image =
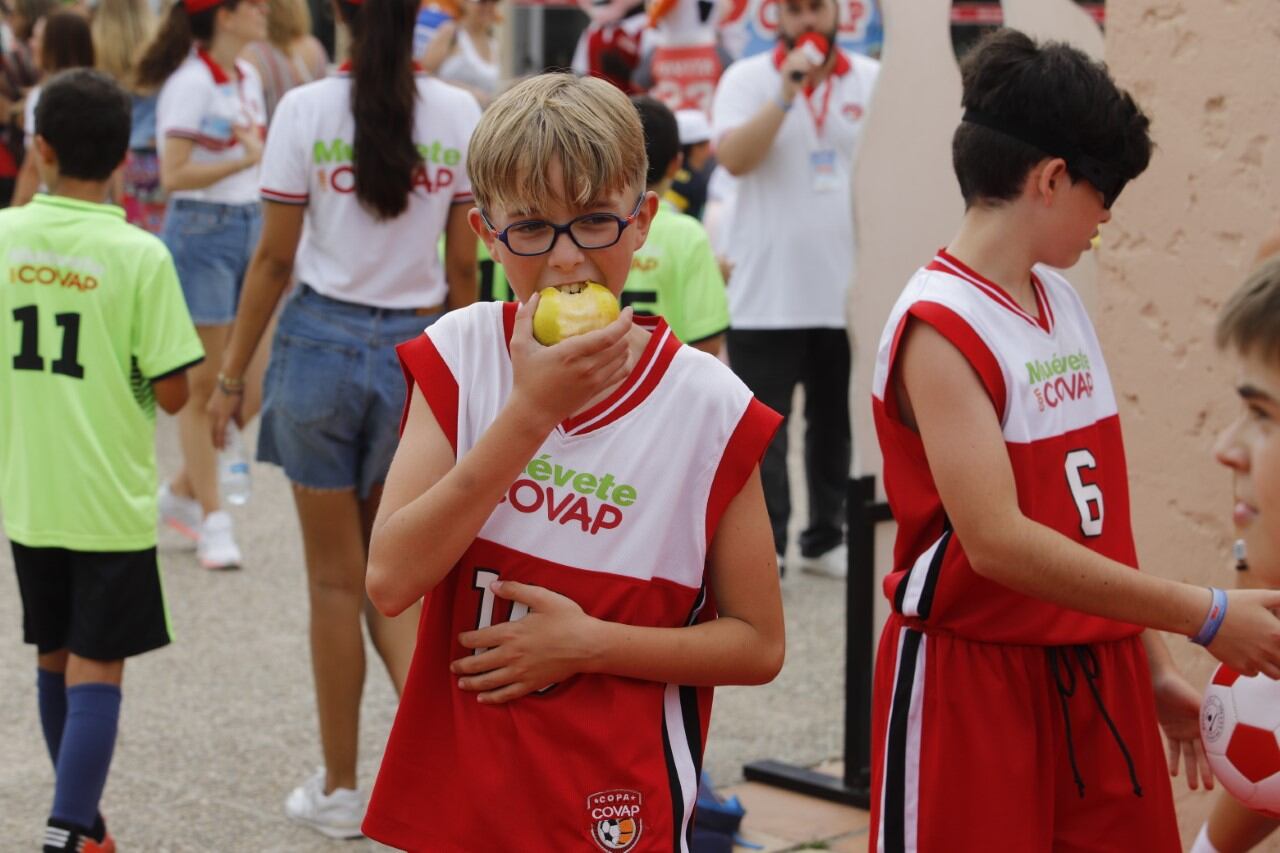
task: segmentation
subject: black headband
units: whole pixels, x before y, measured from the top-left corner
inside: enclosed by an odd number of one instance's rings
[[[1118,197],[1127,182],[1118,169],[1082,152],[1078,147],[1063,139],[1052,139],[1019,122],[997,117],[968,108],[963,115],[962,122],[974,124],[1015,139],[1040,150],[1052,157],[1059,157],[1066,161],[1070,169],[1085,178],[1102,193],[1105,207],[1109,209]]]

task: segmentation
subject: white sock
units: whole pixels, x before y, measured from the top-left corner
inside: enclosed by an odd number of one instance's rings
[[[1189,853],[1219,853],[1208,838],[1208,825],[1206,821],[1202,826],[1198,835],[1195,841],[1190,849]]]

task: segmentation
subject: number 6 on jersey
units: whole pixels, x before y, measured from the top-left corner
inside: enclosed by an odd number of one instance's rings
[[[1096,462],[1092,453],[1084,448],[1067,452],[1065,462],[1066,478],[1081,519],[1080,530],[1085,537],[1096,537],[1101,535],[1103,529],[1104,503],[1101,488],[1095,483],[1085,483],[1081,476],[1081,469],[1096,470]]]

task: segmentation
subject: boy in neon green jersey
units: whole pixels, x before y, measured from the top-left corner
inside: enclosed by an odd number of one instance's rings
[[[37,692],[43,734],[55,768],[55,794],[44,840],[44,851],[115,851],[97,809],[115,745],[124,658],[166,645],[170,638],[156,556],[156,473],[153,440],[156,405],[174,414],[187,400],[186,369],[204,356],[186,309],[171,258],[159,239],[126,223],[122,209],[104,205],[111,176],[124,159],[129,136],[130,99],[114,82],[97,72],[81,69],[58,75],[44,88],[36,114],[34,157],[49,195],[38,195],[29,205],[0,211],[0,395],[0,499],[23,602],[25,641],[37,646]]]
[[[668,201],[663,200],[645,243],[633,256],[632,267],[621,297],[623,306],[631,305],[638,314],[657,314],[664,318],[681,341],[712,354],[719,353],[729,317],[725,284],[705,230],[700,221],[680,211]],[[663,197],[681,163],[681,152],[676,117],[666,106],[652,97],[639,96],[632,99],[641,117],[648,160],[647,189]]]

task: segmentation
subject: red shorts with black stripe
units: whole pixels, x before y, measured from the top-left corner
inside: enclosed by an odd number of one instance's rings
[[[874,686],[871,850],[879,851],[1043,853],[1068,851],[1170,853],[1181,850],[1167,766],[1157,724],[1147,658],[1139,637],[1079,646],[1050,647],[977,642],[946,633],[917,631],[916,624],[892,613],[880,641]]]

